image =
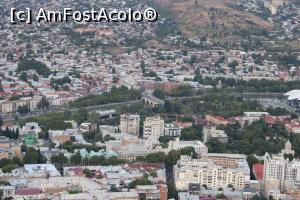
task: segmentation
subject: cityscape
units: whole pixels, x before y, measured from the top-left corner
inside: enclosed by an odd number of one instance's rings
[[[300,200],[300,0],[102,0],[0,0],[0,199],[7,200]],[[156,20],[64,20],[34,20],[29,23],[23,20],[27,10],[34,13],[52,11],[53,16],[59,18],[64,10],[80,12],[105,10],[109,13],[125,13],[114,15],[120,18],[136,14],[145,17],[148,10],[156,10]]]

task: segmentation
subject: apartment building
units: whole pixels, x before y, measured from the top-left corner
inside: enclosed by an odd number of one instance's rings
[[[106,151],[112,151],[116,153],[118,158],[123,159],[130,160],[134,160],[139,156],[145,156],[151,153],[153,153],[158,152],[154,149],[153,149],[151,144],[145,140],[140,140],[137,136],[126,134],[128,135],[124,135],[121,139],[108,141],[106,144]]]
[[[174,167],[174,173],[175,183],[177,190],[188,190],[189,184],[193,183],[197,184],[206,185],[207,188],[215,189],[232,187],[236,190],[240,190],[244,189],[246,184],[250,181],[250,170],[247,161],[243,159],[236,162],[236,166],[232,168],[227,168],[216,164],[210,160],[198,159],[194,159],[190,156],[181,156],[180,160],[177,163]]]
[[[11,197],[13,197],[15,193],[15,187],[13,186],[0,186],[0,190],[2,194],[2,198],[5,199]]]
[[[5,115],[9,114],[16,113],[18,109],[18,107],[26,106],[32,111],[36,109],[39,102],[41,101],[42,97],[40,96],[35,96],[31,97],[24,97],[17,100],[10,101],[8,100],[4,100],[0,101],[0,113]]]
[[[22,156],[21,147],[18,143],[18,142],[14,140],[10,140],[10,139],[4,136],[0,136],[0,159],[7,158],[11,158],[16,157],[14,156],[20,157]]]
[[[272,156],[267,153],[266,153],[264,157],[264,182],[265,190],[267,190],[270,188],[283,188],[285,177],[286,168],[288,161],[287,159],[280,155],[274,155]]]
[[[120,122],[120,129],[122,133],[128,133],[134,135],[139,136],[140,122],[140,117],[139,115],[125,114],[123,115],[121,115]]]
[[[206,143],[210,140],[213,139],[215,139],[223,143],[227,143],[228,139],[228,137],[226,133],[222,130],[217,129],[216,126],[206,126],[205,128],[204,126],[203,133],[203,142]]]
[[[171,123],[167,123],[169,124],[165,124],[164,132],[164,136],[173,137],[179,137],[181,134],[181,127],[178,126],[178,125]]]
[[[168,149],[169,151],[174,150],[179,150],[188,147],[192,147],[194,148],[196,153],[197,153],[199,157],[202,156],[206,156],[208,152],[208,148],[200,141],[194,140],[196,141],[180,141],[177,137],[175,141],[169,141],[168,145]]]
[[[137,192],[139,195],[140,196],[144,196],[146,200],[147,199],[160,199],[160,192],[159,188],[154,185],[137,185],[136,188]]]
[[[244,112],[244,116],[247,120],[250,125],[252,122],[257,121],[259,120],[265,116],[267,116],[271,115],[267,112]]]
[[[280,154],[270,155],[266,152],[264,159],[264,185],[265,193],[270,193],[270,191],[278,190],[279,191],[286,191],[296,188],[294,187],[299,188],[300,186],[300,161],[295,159],[291,161],[290,162],[288,158],[285,159],[283,154]]]
[[[143,131],[143,135],[144,139],[152,138],[153,139],[157,139],[164,134],[164,120],[159,117],[161,116],[156,116],[152,117],[146,117],[146,120],[144,122]]]
[[[216,153],[208,153],[206,158],[212,161],[216,164],[222,166],[226,168],[234,168],[239,160],[246,160],[247,158],[247,156],[243,154],[234,154]]]

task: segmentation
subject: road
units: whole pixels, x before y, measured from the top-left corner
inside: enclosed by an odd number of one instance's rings
[[[236,96],[257,96],[258,98],[260,97],[269,96],[276,97],[281,96],[285,93],[260,93],[254,92],[256,93],[252,92],[254,93],[247,92],[249,93],[228,93],[225,95]],[[223,94],[219,92],[214,92],[212,93],[204,93],[200,95],[189,96],[179,97],[169,97],[165,99],[167,100],[175,100],[186,99],[197,98],[202,97],[209,94]]]
[[[92,111],[114,106],[123,105],[128,105],[137,103],[142,102],[142,99],[138,99],[140,100],[135,100],[123,102],[105,104],[101,105],[92,106],[84,107],[87,111],[91,112]],[[72,108],[65,107],[61,108],[57,108],[43,112],[24,116],[19,116],[18,119],[25,119],[31,117],[37,117],[44,114],[51,113],[59,113],[63,112],[67,110],[73,112],[79,110],[79,108]],[[281,96],[284,94],[282,93],[252,93],[248,92],[250,93],[227,93],[227,95],[236,96],[255,96],[259,97],[270,96],[276,97]],[[191,96],[177,97],[168,97],[164,99],[166,100],[180,100],[196,98],[202,97],[209,94],[222,94],[219,92],[216,92],[212,93],[205,93],[198,95]],[[15,118],[13,117],[9,117],[7,118],[3,118],[2,120],[6,122],[15,120]]]

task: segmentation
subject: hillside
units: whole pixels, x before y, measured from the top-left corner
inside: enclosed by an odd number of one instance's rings
[[[263,30],[268,30],[272,28],[272,24],[253,14],[246,12],[237,10],[229,7],[229,3],[233,3],[240,0],[155,0],[159,5],[169,7],[172,11],[179,30],[185,35],[189,37],[197,37],[201,36],[216,37],[220,38],[233,34],[234,35],[238,34],[242,30],[246,32],[256,31]]]

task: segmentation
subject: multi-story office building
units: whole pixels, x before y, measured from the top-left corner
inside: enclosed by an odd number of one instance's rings
[[[120,129],[122,133],[127,133],[132,134],[138,136],[139,136],[140,128],[140,117],[139,115],[125,114],[123,115],[121,115],[120,124]]]
[[[144,139],[152,138],[153,139],[157,139],[164,134],[164,120],[162,119],[158,116],[153,116],[155,117],[146,117],[146,119],[144,123],[143,132],[144,133],[143,135]]]
[[[187,190],[190,184],[192,183],[204,185],[208,188],[215,189],[232,187],[236,190],[242,190],[245,186],[250,180],[250,170],[247,161],[243,159],[236,161],[236,165],[232,168],[228,168],[220,165],[218,165],[211,160],[207,159],[194,159],[190,156],[181,156],[180,160],[177,163],[174,167],[174,175],[176,188],[179,190]]]

